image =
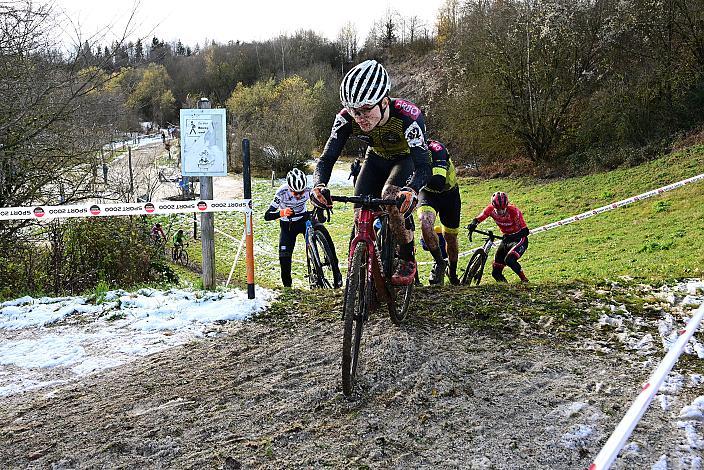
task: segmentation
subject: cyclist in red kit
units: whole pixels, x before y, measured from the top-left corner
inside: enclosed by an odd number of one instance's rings
[[[528,247],[528,238],[529,230],[525,222],[521,211],[514,205],[509,203],[506,193],[502,192],[497,192],[492,195],[491,202],[477,217],[473,219],[469,226],[470,231],[474,231],[478,225],[488,217],[492,217],[502,233],[503,239],[498,248],[492,266],[492,276],[499,282],[508,282],[502,272],[505,266],[509,266],[519,277],[522,282],[529,282],[517,260],[524,254]]]

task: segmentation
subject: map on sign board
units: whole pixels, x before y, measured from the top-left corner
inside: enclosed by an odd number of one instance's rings
[[[226,122],[224,109],[181,109],[180,114],[181,150],[181,173],[185,176],[227,176]]]

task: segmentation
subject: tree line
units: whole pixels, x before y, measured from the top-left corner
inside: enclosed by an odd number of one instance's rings
[[[464,157],[489,162],[500,160],[525,159],[529,166],[553,167],[558,175],[576,169],[598,169],[642,161],[666,150],[674,139],[700,125],[703,119],[704,79],[704,3],[700,0],[478,0],[466,2],[447,0],[440,16],[438,36],[438,87],[431,98],[438,106],[433,110],[434,124]]]

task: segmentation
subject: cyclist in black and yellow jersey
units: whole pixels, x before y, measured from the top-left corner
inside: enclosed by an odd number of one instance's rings
[[[430,284],[443,284],[447,262],[444,258],[435,229],[436,213],[440,220],[450,267],[449,272],[449,279],[452,284],[460,284],[457,275],[458,249],[457,236],[460,222],[461,200],[454,166],[444,145],[434,140],[429,140],[428,145],[432,158],[432,175],[426,185],[421,190],[419,196],[419,211],[424,245],[432,255],[435,261],[429,280]]]
[[[418,201],[417,194],[430,176],[430,157],[425,138],[425,123],[423,114],[419,108],[409,101],[389,97],[390,79],[384,67],[375,60],[367,60],[352,68],[344,77],[340,87],[340,99],[344,108],[336,115],[330,136],[316,167],[314,175],[314,187],[310,200],[319,207],[332,207],[329,191],[326,187],[334,164],[340,155],[347,140],[351,137],[357,138],[369,145],[355,187],[354,194],[403,200],[400,209],[389,207],[391,229],[399,245],[399,256],[402,261],[392,277],[392,282],[397,285],[408,285],[413,282],[416,272],[413,232],[406,227],[404,217],[410,216]]]

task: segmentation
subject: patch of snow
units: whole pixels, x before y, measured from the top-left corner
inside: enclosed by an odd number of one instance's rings
[[[579,449],[589,447],[590,436],[592,436],[594,432],[593,428],[590,426],[582,424],[578,424],[571,427],[569,431],[560,438],[560,445],[569,449]]]
[[[690,376],[690,383],[692,386],[696,386],[700,385],[704,383],[704,376],[700,374],[693,374],[691,375]]]
[[[638,354],[645,355],[654,353],[654,341],[652,335],[648,333],[643,336],[637,343],[632,346],[632,348],[638,351]]]
[[[27,390],[65,382],[67,377],[76,378],[120,365],[144,356],[170,348],[204,336],[206,332],[212,332],[214,322],[243,320],[265,309],[273,299],[274,292],[257,287],[255,300],[247,299],[246,290],[230,290],[219,292],[195,292],[176,288],[165,292],[152,289],[141,289],[133,294],[122,291],[109,291],[104,298],[111,300],[99,305],[91,305],[82,297],[47,298],[37,299],[27,297],[4,303],[0,313],[0,397]],[[81,322],[58,323],[73,314],[82,314]]]
[[[658,461],[651,467],[651,470],[668,470],[667,457],[666,455],[662,455]]]
[[[626,444],[625,444],[622,449],[622,455],[625,456],[637,456],[641,454],[641,449],[640,445],[635,442],[630,442]]]
[[[700,396],[693,401],[690,405],[683,407],[679,414],[679,418],[698,421],[704,422],[704,396]]]
[[[611,317],[603,313],[599,320],[599,326],[607,326],[605,325],[611,326],[615,328],[621,328],[623,325],[623,318],[619,317]]]
[[[669,410],[671,406],[670,405],[671,397],[668,395],[662,394],[658,394],[657,397],[659,399],[661,408],[664,412]]]
[[[85,351],[80,345],[81,335],[76,335],[72,337],[65,337],[49,335],[34,339],[25,339],[17,341],[6,341],[0,347],[0,365],[13,365],[25,368],[51,368],[76,364],[84,357]]]
[[[687,441],[687,445],[690,449],[695,450],[704,449],[704,441],[699,434],[696,427],[695,422],[691,421],[677,421],[677,427],[684,430],[685,434],[685,437]]]
[[[683,375],[676,372],[671,372],[667,377],[663,383],[659,390],[660,392],[672,395],[676,395],[680,392],[684,385],[685,379]]]
[[[702,303],[702,299],[700,297],[687,295],[682,299],[681,304],[681,305],[686,306],[697,307]]]

